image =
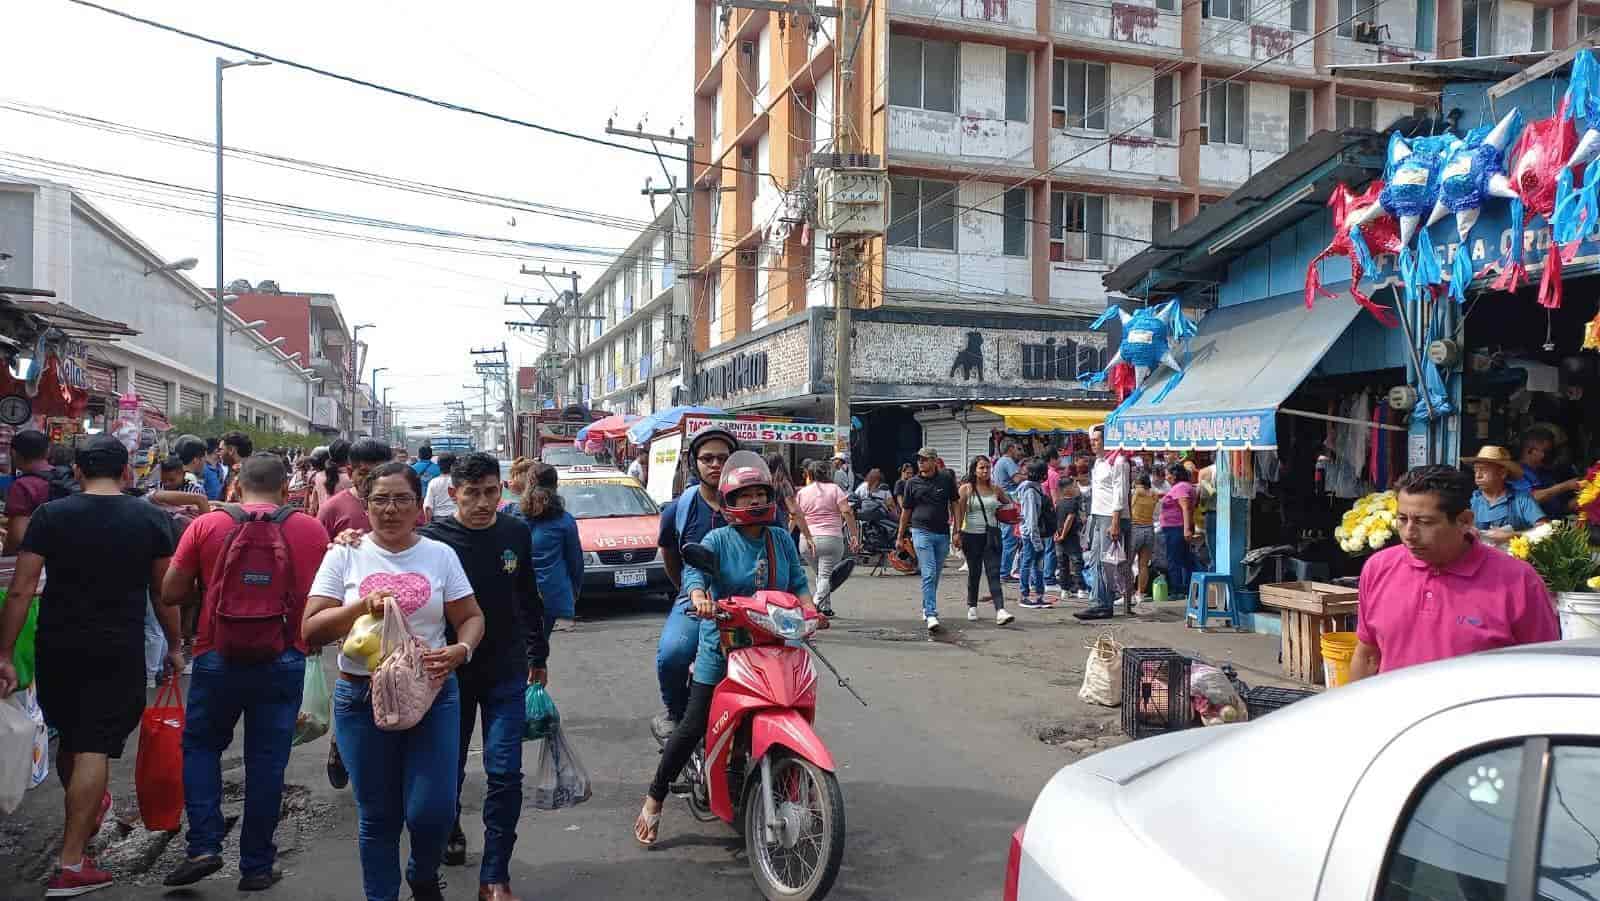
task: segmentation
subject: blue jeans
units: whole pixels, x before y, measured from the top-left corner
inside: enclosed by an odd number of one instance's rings
[[[285,769],[289,758],[295,724],[301,703],[306,657],[292,647],[273,661],[245,664],[224,660],[219,653],[210,650],[194,659],[182,742],[184,797],[189,824],[188,855],[194,858],[221,854],[225,825],[221,809],[222,787],[221,754],[231,743],[239,718],[244,717],[245,801],[240,832],[240,868],[242,876],[270,872],[277,852],[272,840],[280,815]]]
[[[1045,592],[1043,564],[1045,560],[1045,551],[1035,549],[1032,542],[1023,537],[1019,542],[1021,548],[1020,575],[1020,592],[1023,599],[1032,596],[1043,597]]]
[[[693,606],[686,596],[680,596],[675,601],[663,626],[658,645],[656,665],[662,702],[670,718],[678,720],[683,717],[689,698],[688,680],[699,640],[700,623],[688,615]]]
[[[410,832],[411,855],[405,874],[407,879],[422,882],[434,880],[454,821],[456,804],[460,703],[456,677],[448,676],[428,713],[412,728],[402,731],[380,731],[373,720],[370,683],[340,679],[335,682],[333,707],[340,752],[350,776],[359,814],[358,843],[367,901],[397,901],[400,892],[399,843],[402,826]]]
[[[1043,553],[1043,563],[1044,583],[1049,584],[1057,583],[1057,552],[1052,536],[1045,536],[1045,549]]]
[[[457,777],[457,817],[459,821],[459,793],[464,782],[467,754],[477,715],[481,710],[483,737],[482,763],[487,783],[482,812],[485,832],[479,882],[485,885],[509,883],[509,862],[516,840],[516,827],[522,803],[522,742],[526,719],[524,695],[527,685],[525,675],[519,673],[500,681],[477,684],[470,678],[461,680],[460,717],[460,736]]]
[[[1118,565],[1105,563],[1103,557],[1112,543],[1110,537],[1111,517],[1107,515],[1095,515],[1090,518],[1092,533],[1089,557],[1094,561],[1095,575],[1093,586],[1093,599],[1090,610],[1112,610],[1117,595],[1131,596],[1131,565],[1126,561]],[[1129,525],[1125,518],[1118,517],[1119,540],[1125,549],[1130,535]]]
[[[937,592],[943,565],[949,550],[949,536],[945,533],[911,528],[912,542],[916,551],[921,579],[923,615],[929,617],[937,615]]]
[[[1183,530],[1181,526],[1164,527],[1160,534],[1165,545],[1166,576],[1171,598],[1187,598],[1189,580],[1194,569],[1194,561],[1189,543],[1183,536]]]
[[[162,673],[168,649],[164,629],[154,611],[152,603],[147,600],[147,609],[144,622],[144,654],[146,675],[152,679],[158,679]]]
[[[999,529],[1001,536],[1001,552],[1000,571],[1003,579],[1010,577],[1019,547],[1020,540],[1014,533],[1012,526],[1008,524],[1002,524]]]

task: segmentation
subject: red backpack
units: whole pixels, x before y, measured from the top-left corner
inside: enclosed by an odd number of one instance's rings
[[[286,505],[270,513],[250,513],[232,506],[222,508],[236,521],[226,540],[207,589],[212,612],[212,645],[225,660],[244,662],[271,661],[294,645],[293,633],[301,624],[291,621],[297,582],[283,523],[297,511]]]

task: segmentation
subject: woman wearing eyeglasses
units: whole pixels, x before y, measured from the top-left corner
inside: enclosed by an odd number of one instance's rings
[[[410,629],[429,649],[424,655],[425,666],[441,687],[429,711],[411,729],[381,731],[374,722],[368,661],[341,653],[333,707],[340,750],[354,786],[359,815],[359,853],[368,901],[391,901],[400,895],[399,842],[402,825],[410,831],[411,856],[405,877],[418,901],[442,898],[437,871],[455,816],[459,734],[459,697],[453,672],[470,659],[483,634],[483,616],[455,552],[447,545],[414,534],[422,496],[420,477],[405,463],[388,462],[371,469],[363,488],[370,530],[357,545],[332,547],[322,561],[307,603],[302,632],[308,644],[319,645],[344,638],[362,614],[381,615],[390,598],[405,612]],[[445,646],[446,622],[452,627],[459,641]]]

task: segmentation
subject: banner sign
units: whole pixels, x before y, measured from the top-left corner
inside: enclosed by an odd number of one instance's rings
[[[833,449],[840,434],[836,425],[829,423],[797,422],[697,415],[683,417],[683,433],[690,437],[708,429],[717,428],[732,432],[741,442],[764,443],[792,443]],[[848,429],[843,436],[848,438]]]
[[[646,477],[646,492],[659,504],[665,504],[673,499],[676,478],[682,449],[681,439],[668,439],[652,441],[649,446],[650,457]]]
[[[1275,427],[1276,408],[1258,410],[1205,413],[1133,416],[1114,416],[1106,421],[1104,440],[1107,448],[1135,450],[1275,449],[1277,445]]]

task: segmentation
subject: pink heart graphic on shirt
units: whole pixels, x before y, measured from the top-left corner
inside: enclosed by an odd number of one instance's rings
[[[430,581],[422,574],[410,572],[402,573],[379,572],[368,575],[361,582],[358,589],[360,596],[364,597],[375,591],[389,591],[408,618],[428,602],[432,592]]]

